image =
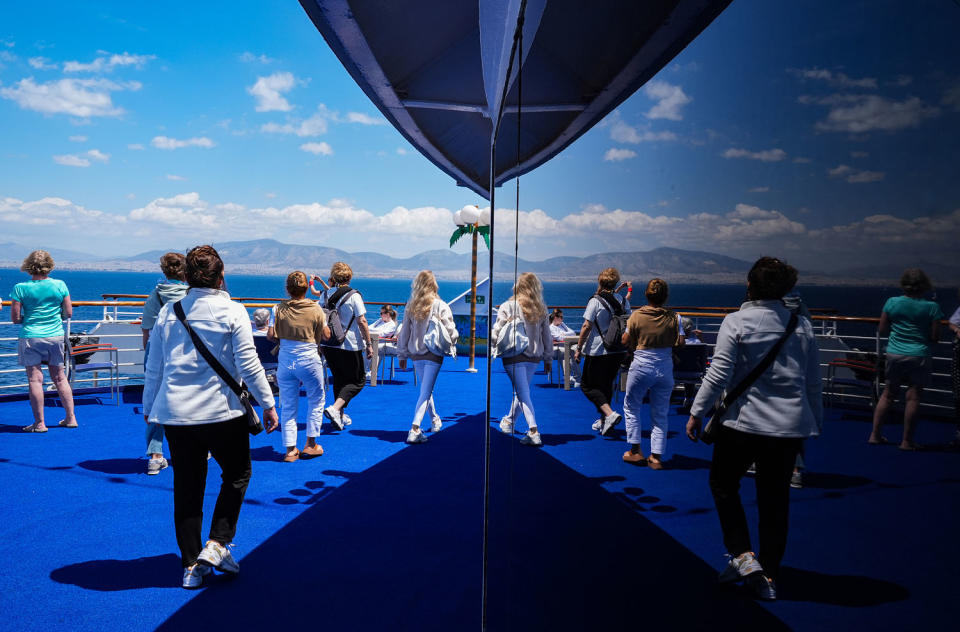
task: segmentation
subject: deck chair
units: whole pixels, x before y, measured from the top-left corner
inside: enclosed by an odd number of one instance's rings
[[[278,366],[278,357],[271,352],[277,346],[277,342],[269,339],[265,336],[254,336],[253,338],[258,357],[266,373],[269,382],[276,392],[278,389],[276,374]]]
[[[72,386],[78,373],[92,372],[96,373],[101,372],[109,372],[109,380],[108,384],[111,399],[115,399],[117,406],[120,402],[119,373],[119,350],[111,344],[105,343],[97,343],[72,346],[68,345],[69,366],[70,370],[69,377]],[[104,354],[108,361],[88,362],[99,354]]]
[[[692,394],[702,381],[705,374],[708,362],[708,345],[702,344],[678,346],[673,349],[673,375],[675,385],[682,385],[684,389],[685,400]]]

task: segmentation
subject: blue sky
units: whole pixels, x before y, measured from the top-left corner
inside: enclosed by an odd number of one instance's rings
[[[40,12],[27,3],[7,3],[0,29],[0,213],[7,239],[33,247],[62,247],[114,256],[156,248],[182,249],[195,243],[264,237],[403,256],[446,246],[455,209],[482,201],[435,168],[386,123],[336,60],[297,2],[65,3]],[[737,0],[654,80],[558,157],[522,179],[520,256],[531,259],[670,246],[713,251],[749,259],[763,253],[778,254],[809,268],[951,262],[960,232],[960,187],[955,153],[960,140],[960,59],[954,43],[960,28],[960,7],[951,0],[789,3]],[[512,241],[512,210],[503,209],[499,245]]]

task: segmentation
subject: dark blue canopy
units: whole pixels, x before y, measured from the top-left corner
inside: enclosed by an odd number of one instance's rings
[[[347,70],[384,115],[416,148],[459,183],[489,199],[491,144],[503,103],[496,153],[495,180],[497,185],[544,163],[578,138],[663,68],[729,4],[730,0],[529,0],[525,1],[522,58],[522,126],[519,164],[517,158],[517,63],[507,77],[521,0],[300,0],[301,4]]]

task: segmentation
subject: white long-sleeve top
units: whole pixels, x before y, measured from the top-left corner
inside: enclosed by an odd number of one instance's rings
[[[823,419],[819,357],[815,335],[809,317],[801,313],[795,330],[787,340],[772,364],[730,407],[721,421],[723,425],[746,433],[789,438],[805,438],[820,435]],[[726,316],[721,325],[711,363],[692,406],[691,415],[700,418],[720,397],[724,390],[734,388],[765,356],[782,335],[790,318],[790,313],[780,300],[745,301],[739,311]]]
[[[410,358],[415,359],[429,355],[433,355],[425,345],[424,340],[430,318],[421,320],[415,319],[410,315],[409,310],[404,310],[404,316],[402,326],[399,330],[397,346],[397,354],[399,358]],[[431,313],[436,313],[441,323],[448,333],[452,341],[456,342],[459,336],[450,306],[437,297],[431,307]]]
[[[151,422],[169,425],[196,425],[226,421],[242,415],[245,411],[239,399],[199,353],[185,327],[178,320],[171,301],[161,308],[152,332],[143,393],[144,412]],[[249,317],[241,305],[232,301],[226,292],[207,288],[192,288],[181,301],[187,321],[230,375],[243,380],[256,400],[265,410],[274,407],[275,401],[254,345]]]
[[[500,330],[517,317],[524,321],[525,330],[529,340],[529,346],[521,356],[515,356],[515,358],[522,358],[527,361],[551,360],[553,351],[553,336],[546,316],[539,321],[534,322],[526,320],[518,303],[513,300],[506,300],[500,307],[497,314],[497,318],[490,336],[491,341],[497,340]],[[505,361],[518,361],[508,357]]]

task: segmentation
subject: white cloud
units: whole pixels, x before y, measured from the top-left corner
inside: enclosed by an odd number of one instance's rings
[[[300,149],[306,152],[312,153],[316,155],[324,155],[328,156],[334,154],[332,147],[326,142],[311,142],[300,145]]]
[[[947,90],[942,98],[941,103],[945,106],[951,108],[953,111],[960,112],[960,82],[957,82]]]
[[[273,199],[277,197],[277,194],[274,192],[267,192],[266,194],[265,192],[265,197],[269,199]]]
[[[338,120],[337,114],[329,110],[324,104],[320,104],[314,114],[306,119],[289,121],[283,124],[272,122],[267,123],[261,126],[261,131],[265,133],[286,134],[302,137],[313,137],[322,135],[327,133],[329,126],[329,122]]]
[[[158,149],[171,150],[193,146],[207,148],[211,148],[216,145],[210,138],[204,137],[194,137],[187,139],[177,139],[164,136],[157,136],[152,139],[151,144]]]
[[[647,118],[654,119],[682,120],[681,108],[691,102],[691,98],[685,94],[681,87],[657,79],[649,82],[642,88],[642,92],[649,98],[658,102],[646,114]]]
[[[677,140],[677,136],[672,132],[667,131],[655,132],[648,130],[643,130],[628,124],[622,120],[618,111],[615,111],[610,118],[610,139],[620,143],[639,144],[644,142],[673,141]]]
[[[298,81],[291,72],[278,72],[265,77],[259,77],[254,85],[247,88],[247,92],[255,97],[257,104],[255,109],[259,112],[276,111],[289,111],[293,108],[283,95],[293,89]]]
[[[403,147],[398,147],[395,151],[397,155],[405,156],[409,153],[407,149]]]
[[[816,123],[815,127],[818,131],[835,132],[862,133],[876,130],[892,132],[917,127],[926,119],[938,117],[940,113],[939,108],[925,104],[921,99],[914,97],[899,101],[876,95],[863,95],[839,94],[821,98],[804,95],[799,98],[800,103],[828,106],[830,110],[826,119]]]
[[[750,193],[763,193],[771,191],[769,186],[763,186],[761,187],[755,187],[748,189],[749,194]]]
[[[808,164],[812,162],[812,160],[808,158],[804,157],[795,157],[792,162],[796,164]]]
[[[828,175],[832,178],[842,178],[847,182],[853,184],[877,182],[885,177],[885,173],[881,172],[867,171],[855,169],[845,164],[841,164],[834,168],[828,170]]]
[[[28,64],[33,68],[39,70],[47,70],[56,69],[58,66],[54,63],[50,63],[51,60],[41,56],[36,57],[32,57],[28,59]]]
[[[783,160],[788,156],[784,150],[777,148],[755,152],[740,148],[729,148],[721,156],[728,159],[735,158],[744,158],[754,160],[758,160],[762,162],[778,162]]]
[[[637,156],[637,152],[629,149],[611,148],[605,152],[603,160],[605,161],[614,162],[626,160]]]
[[[948,214],[910,218],[903,218],[888,214],[875,214],[847,224],[808,231],[811,242],[828,252],[844,251],[853,253],[854,257],[862,258],[861,266],[881,261],[888,263],[891,256],[898,257],[913,265],[922,257],[932,260],[949,260],[956,244],[956,235],[960,234],[960,208]]]
[[[87,136],[79,135],[71,135],[68,140],[72,142],[76,142],[80,143],[85,142],[89,139],[88,138]]]
[[[386,120],[377,116],[371,116],[367,114],[358,112],[348,112],[346,119],[348,123],[356,123],[366,125],[383,125],[388,124]]]
[[[80,167],[89,167],[92,160],[105,163],[109,161],[109,154],[106,154],[96,149],[92,149],[82,154],[54,155],[53,159],[56,163],[67,166]]]
[[[133,150],[137,151],[146,149],[145,148],[143,144],[138,143],[134,143],[132,144],[128,144],[127,147],[129,150]]]
[[[248,51],[246,51],[239,56],[240,61],[247,63],[254,63],[267,64],[272,63],[276,60],[264,54],[257,55]]]
[[[36,237],[38,230],[42,230],[45,241],[59,242],[68,247],[79,231],[89,231],[92,226],[99,235],[115,235],[121,232],[126,218],[84,208],[65,199],[56,197],[46,197],[38,200],[27,202],[13,198],[0,198],[0,220],[4,225],[5,235],[12,239],[28,239]],[[104,221],[109,216],[112,221]]]
[[[171,174],[166,174],[166,179],[172,181],[185,181],[188,179],[187,178],[179,175]]]
[[[68,73],[73,72],[88,72],[93,73],[110,72],[119,67],[133,66],[137,68],[141,68],[149,61],[156,59],[156,55],[137,55],[124,52],[125,53],[99,57],[88,63],[83,63],[76,61],[68,61],[64,62],[63,70]]]
[[[20,80],[14,87],[0,88],[0,97],[14,101],[22,108],[48,114],[65,114],[85,118],[98,116],[115,117],[124,114],[124,109],[114,106],[109,92],[129,90],[140,90],[141,84],[137,82],[115,82],[104,79],[63,79],[37,84],[32,77]]]
[[[864,158],[869,156],[869,153],[864,151],[851,151],[850,153],[851,157],[856,158]]]
[[[804,69],[792,71],[803,79],[817,80],[824,81],[832,85],[845,88],[852,88],[877,89],[877,79],[867,77],[854,79],[843,73],[817,68],[811,69]]]
[[[136,195],[133,193],[130,193],[126,194],[125,198],[129,200],[132,200],[136,198]]]

